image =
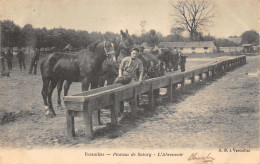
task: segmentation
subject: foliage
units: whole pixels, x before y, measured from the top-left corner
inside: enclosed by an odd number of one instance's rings
[[[248,44],[259,45],[259,33],[254,30],[252,30],[244,32],[241,36],[242,39],[241,44]]]
[[[9,48],[27,46],[38,49],[45,48],[50,48],[55,47],[55,49],[59,51],[63,49],[66,45],[71,44],[74,50],[84,49],[85,48],[92,43],[98,40],[103,40],[101,39],[107,38],[112,39],[119,35],[111,32],[107,32],[103,34],[99,32],[94,32],[88,33],[88,31],[77,30],[70,29],[58,28],[48,29],[44,27],[42,28],[34,28],[31,24],[27,24],[22,28],[17,25],[12,21],[8,20],[0,21],[1,25],[1,43],[3,47],[11,47]]]

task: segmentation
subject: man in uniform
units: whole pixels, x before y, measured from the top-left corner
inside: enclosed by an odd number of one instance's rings
[[[34,75],[38,74],[37,73],[37,65],[39,61],[39,53],[37,50],[35,53],[35,56],[32,58],[30,67],[29,74],[33,74],[32,73],[34,67]]]
[[[6,56],[8,68],[10,71],[12,69],[12,65],[13,55],[8,47],[7,51]]]
[[[186,58],[188,56],[184,56],[182,52],[179,52],[179,55],[180,59],[179,63],[181,70],[181,72],[185,72],[185,68]]]
[[[21,48],[19,48],[17,56],[19,63],[21,71],[23,66],[24,69],[26,69],[25,63],[24,59],[25,61],[25,57],[24,53]]]
[[[2,50],[0,55],[2,68],[1,73],[1,77],[5,76],[9,77],[10,73],[9,75],[9,68],[6,73],[5,71],[5,63],[6,55],[4,51]]]

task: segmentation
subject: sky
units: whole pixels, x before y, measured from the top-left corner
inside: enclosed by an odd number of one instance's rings
[[[172,10],[168,0],[0,0],[0,20],[4,20],[8,19],[22,27],[27,24],[31,24],[36,28],[46,27],[48,29],[62,27],[67,29],[84,30],[89,32],[96,31],[106,32],[107,31],[118,33],[122,30],[128,29],[129,33],[140,35],[141,33],[141,29],[140,22],[144,20],[148,23],[145,27],[146,32],[153,29],[161,33],[165,36],[170,34],[170,29],[174,22],[171,16]],[[211,35],[217,37],[240,36],[244,31],[253,29],[259,32],[260,18],[259,10],[260,4],[260,0],[211,0],[214,5],[214,12],[216,16],[214,17],[212,25],[202,31],[204,35]]]

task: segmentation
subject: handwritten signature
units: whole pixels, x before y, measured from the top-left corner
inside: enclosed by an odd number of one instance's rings
[[[215,159],[216,158],[214,158],[210,156],[212,154],[210,153],[206,156],[199,156],[198,158],[197,154],[199,153],[192,153],[190,157],[188,159],[189,161],[194,160],[200,160],[201,162],[210,163],[212,164]]]

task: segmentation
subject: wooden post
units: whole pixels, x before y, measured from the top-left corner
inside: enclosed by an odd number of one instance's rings
[[[212,69],[212,75],[211,73],[212,79],[213,81],[215,74],[215,68]]]
[[[209,69],[206,73],[206,78],[208,81],[209,77]]]
[[[185,92],[185,78],[184,76],[181,82],[181,88],[182,92]]]
[[[195,74],[193,72],[193,75],[191,79],[191,82],[192,86],[195,86]]]
[[[151,109],[154,109],[154,101],[153,90],[153,86],[151,82],[150,86],[149,97],[149,104]]]
[[[92,117],[93,121],[93,125],[100,125],[100,109],[98,110],[94,110],[93,113],[93,119]]]
[[[136,100],[139,98],[138,95],[139,94],[138,90],[138,86],[137,86],[133,88],[134,90],[134,91],[133,95],[134,93],[133,97],[129,102],[129,104],[131,108],[131,112],[134,114],[136,114],[136,109],[139,108],[139,104],[136,102],[140,102]]]
[[[67,136],[70,140],[71,139],[74,137],[75,137],[75,133],[74,118],[73,111],[69,110],[66,110],[66,116],[67,130]]]
[[[167,88],[168,100],[171,101],[173,96],[172,93],[173,87],[172,82],[172,78],[170,78],[170,80],[169,84]]]
[[[117,125],[118,123],[118,114],[120,110],[120,101],[119,101],[117,93],[114,93],[114,101],[113,106],[112,104],[110,111],[111,109],[111,122],[113,125]]]
[[[174,83],[176,84],[172,84],[172,97],[177,87],[178,83]]]
[[[85,125],[86,135],[87,139],[93,139],[93,133],[92,118],[93,110],[90,105],[89,101],[85,101],[84,104],[83,110],[83,114]]]
[[[199,75],[199,80],[203,80],[203,73],[202,73],[200,74]]]

